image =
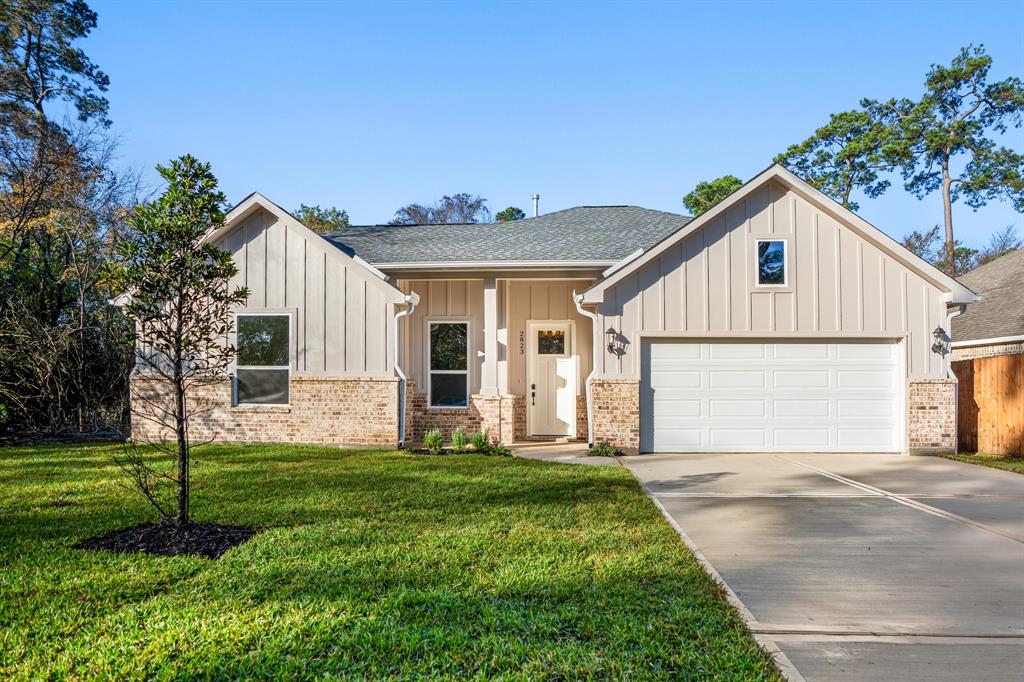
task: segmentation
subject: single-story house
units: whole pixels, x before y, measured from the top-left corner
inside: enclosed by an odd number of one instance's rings
[[[959,281],[978,293],[981,299],[953,321],[952,338],[953,371],[958,380],[958,440],[960,450],[1024,456],[1024,299],[1021,294],[1024,289],[1024,249],[1018,249],[987,263],[960,277]]]
[[[955,388],[944,343],[952,318],[976,298],[969,288],[948,277],[781,166],[775,164],[698,218],[628,206],[582,206],[509,223],[351,227],[322,237],[257,193],[235,207],[210,238],[235,256],[238,283],[250,289],[247,305],[236,312],[237,365],[230,380],[203,390],[214,409],[192,423],[193,434],[232,440],[394,445],[419,440],[428,429],[486,429],[504,442],[551,438],[606,440],[628,451],[661,452],[935,452],[955,447]],[[140,419],[135,434],[153,437]]]

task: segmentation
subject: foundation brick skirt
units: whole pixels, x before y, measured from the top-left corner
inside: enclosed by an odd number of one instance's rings
[[[909,454],[926,455],[951,453],[956,451],[956,398],[957,382],[950,379],[938,379],[934,380],[913,380],[908,382],[907,399],[907,446]]]
[[[232,407],[232,381],[228,379],[196,388],[190,398],[190,405],[202,410],[190,420],[190,436],[197,441],[213,439],[228,442],[278,442],[341,445],[367,445],[393,447],[397,445],[399,380],[393,377],[368,378],[293,376],[290,383],[290,405]],[[142,409],[145,402],[138,397],[160,400],[166,385],[142,376],[134,376],[131,380],[133,409]],[[149,441],[174,439],[174,434],[163,429],[151,419],[132,414],[132,438]]]
[[[406,434],[409,442],[422,442],[425,433],[438,428],[448,441],[454,429],[460,427],[469,435],[485,429],[492,439],[498,438],[503,445],[526,439],[526,405],[524,397],[515,395],[487,395],[475,394],[470,396],[468,408],[429,408],[427,395],[415,391],[415,381],[409,380],[407,384],[407,409]]]
[[[638,379],[608,379],[596,378],[592,384],[592,394],[594,442],[607,441],[628,453],[638,452],[640,437],[640,383]]]

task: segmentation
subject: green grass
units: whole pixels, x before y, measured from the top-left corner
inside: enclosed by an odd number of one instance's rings
[[[109,457],[117,446],[0,447],[0,678],[140,679],[313,678],[779,679],[768,656],[756,646],[739,617],[625,470],[466,455],[441,457],[289,446],[212,446],[201,452],[194,467],[194,519],[262,527],[264,532],[216,560],[111,554],[70,549],[79,540],[151,518],[138,494],[125,488]]]
[[[946,457],[953,460],[1000,469],[1017,473],[1024,474],[1024,457],[1015,457],[1003,455],[984,453],[959,453],[955,455],[947,455]]]

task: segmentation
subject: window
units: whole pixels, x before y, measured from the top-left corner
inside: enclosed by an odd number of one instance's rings
[[[468,407],[468,322],[431,322],[429,326],[430,343],[429,374],[429,403],[431,407]]]
[[[784,241],[778,240],[757,240],[758,265],[757,282],[758,286],[786,286],[786,246]]]
[[[289,401],[290,358],[290,314],[237,314],[236,319],[236,351],[235,404],[278,405],[287,405]]]
[[[561,355],[565,353],[565,332],[561,330],[539,330],[537,334],[538,350],[538,354],[543,355],[551,354],[554,355]]]

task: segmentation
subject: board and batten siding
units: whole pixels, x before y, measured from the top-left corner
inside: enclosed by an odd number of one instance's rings
[[[572,290],[583,291],[593,280],[497,280],[498,327],[498,389],[501,394],[527,395],[526,374],[528,333],[527,324],[529,320],[567,320],[575,322],[576,348],[582,378],[590,374],[592,363],[592,329],[590,319],[579,314],[572,300]],[[485,347],[484,334],[484,279],[432,279],[428,280],[400,280],[398,287],[406,293],[416,291],[421,301],[410,318],[402,320],[401,339],[402,354],[401,365],[411,379],[415,380],[420,392],[426,392],[429,345],[428,326],[430,320],[469,320],[471,332],[470,349],[470,394],[480,392]]]
[[[737,333],[747,337],[781,338],[788,334],[820,338],[841,335],[887,338],[907,337],[907,373],[910,378],[944,378],[945,370],[941,357],[930,351],[933,329],[946,323],[943,292],[846,226],[778,182],[769,182],[732,206],[725,212],[607,290],[598,310],[602,330],[612,326],[628,340],[623,354],[602,353],[599,375],[638,377],[640,348],[638,333],[722,334],[725,339]],[[786,240],[788,279],[785,287],[756,287],[756,240],[761,238]]]
[[[469,348],[469,392],[477,395],[480,391],[483,362],[484,340],[483,328],[484,314],[484,281],[480,279],[440,279],[436,280],[400,280],[397,284],[400,290],[407,293],[416,292],[421,299],[412,315],[401,320],[401,366],[408,376],[416,382],[417,391],[425,394],[427,390],[429,353],[429,334],[428,325],[430,320],[464,320],[469,322],[470,333]]]
[[[239,270],[231,285],[248,287],[250,294],[244,307],[256,311],[293,312],[293,369],[297,374],[363,376],[392,376],[394,363],[390,317],[394,310],[395,293],[392,287],[333,245],[296,223],[281,219],[268,211],[259,209],[218,240],[217,245],[231,253]]]

